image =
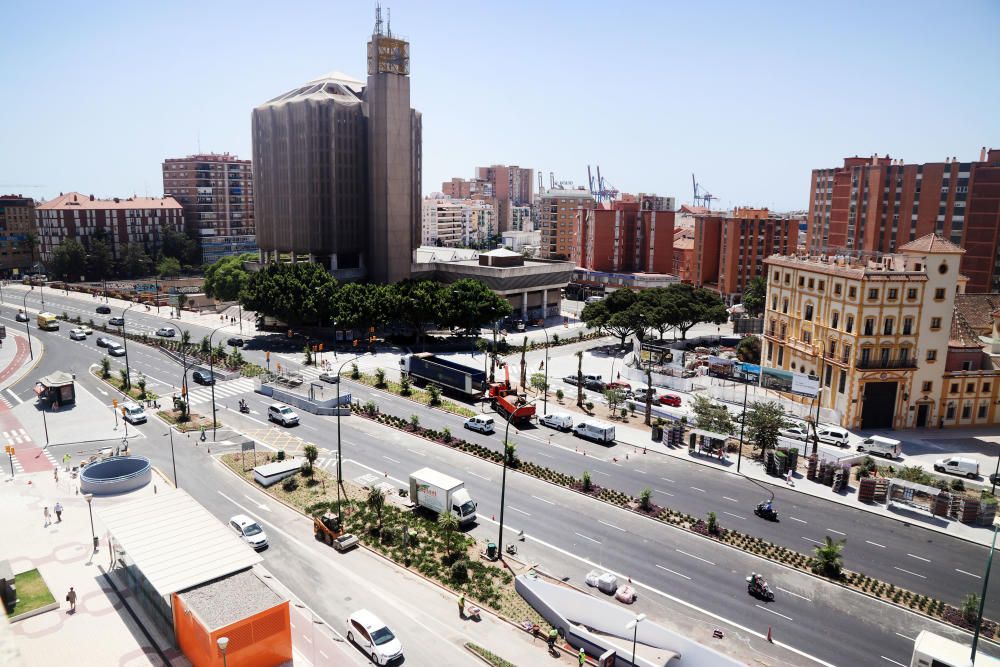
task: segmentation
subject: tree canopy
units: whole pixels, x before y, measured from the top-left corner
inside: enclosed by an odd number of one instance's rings
[[[77,281],[86,273],[86,252],[82,245],[75,239],[64,239],[57,248],[53,251],[50,266],[51,272],[56,276],[64,280]]]
[[[747,431],[748,438],[761,451],[776,447],[780,429],[785,428],[788,422],[783,409],[778,402],[769,401],[767,402],[754,402],[743,417]]]
[[[157,272],[160,278],[173,277],[179,275],[181,271],[181,266],[179,261],[173,257],[163,257],[157,265]]]
[[[492,323],[510,315],[512,309],[508,301],[496,294],[480,281],[473,279],[463,279],[442,287],[441,293],[441,310],[440,317],[442,326],[459,328],[468,331],[477,327]]]
[[[622,346],[630,335],[634,335],[641,341],[649,329],[657,330],[662,338],[666,331],[673,328],[681,332],[681,337],[686,338],[687,331],[695,325],[702,322],[721,324],[727,321],[728,313],[724,303],[718,295],[708,290],[678,283],[661,288],[654,288],[636,292],[626,289],[619,289],[600,301],[587,304],[581,313],[581,318],[589,327],[598,328],[620,339]]]
[[[244,268],[244,262],[255,258],[254,254],[244,254],[237,256],[229,256],[220,259],[206,268],[205,275],[204,289],[206,294],[222,301],[232,301],[238,299],[241,287],[248,281],[250,274]]]
[[[695,415],[695,426],[700,429],[726,435],[733,433],[733,425],[731,416],[726,406],[701,395],[695,395],[693,400],[692,409]]]
[[[760,275],[751,279],[743,293],[742,303],[748,314],[758,316],[762,314],[764,310],[766,295],[766,279]]]

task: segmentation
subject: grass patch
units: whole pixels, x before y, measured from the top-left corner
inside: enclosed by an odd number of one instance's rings
[[[126,392],[123,388],[123,383],[116,373],[107,378],[103,378],[99,368],[97,369],[92,369],[92,374],[100,380],[108,384],[118,391],[126,394],[132,399],[136,401],[156,400],[160,397],[154,392],[147,390],[143,393],[136,385],[135,381],[132,382],[132,387]]]
[[[28,571],[15,575],[15,582],[18,600],[9,617],[13,618],[55,602],[54,597],[36,568]]]
[[[495,667],[517,667],[514,664],[508,661],[486,649],[472,642],[466,642],[465,647],[483,659],[487,663]]]
[[[350,378],[356,382],[391,393],[398,396],[402,396],[400,382],[385,380],[384,386],[379,387],[375,375],[362,373],[359,378]],[[476,416],[480,412],[442,396],[436,407],[460,416],[467,417]],[[431,405],[431,395],[428,391],[416,387],[411,384],[409,391],[409,395],[405,397],[427,406]]]
[[[180,415],[180,411],[176,410],[162,410],[157,412],[157,415],[172,425],[180,432],[198,431],[203,427],[207,430],[212,428],[212,421],[211,417],[201,415],[197,413],[189,413],[188,420],[183,422],[179,421]],[[218,427],[222,428],[222,423],[218,421],[216,423]]]

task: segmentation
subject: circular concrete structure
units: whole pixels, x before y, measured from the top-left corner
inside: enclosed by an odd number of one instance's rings
[[[150,482],[152,469],[149,459],[145,457],[130,456],[128,457],[114,457],[86,466],[81,473],[81,492],[97,495],[110,495],[123,493],[139,489]]]

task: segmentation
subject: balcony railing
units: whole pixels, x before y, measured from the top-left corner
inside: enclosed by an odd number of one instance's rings
[[[859,358],[856,363],[856,368],[860,370],[910,369],[917,368],[916,358],[899,358],[885,359],[878,357],[874,357],[869,359]]]

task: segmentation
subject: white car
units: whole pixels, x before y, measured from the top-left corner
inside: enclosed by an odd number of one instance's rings
[[[229,524],[232,529],[249,545],[256,550],[262,550],[268,546],[268,540],[266,534],[257,522],[245,515],[239,514],[231,518]]]
[[[338,374],[331,371],[324,371],[318,376],[320,380],[326,382],[330,383],[335,384],[339,383],[339,378]]]
[[[347,639],[371,656],[372,661],[377,665],[386,665],[402,658],[403,654],[401,643],[383,622],[368,610],[362,609],[351,614],[347,620]]]
[[[818,429],[818,437],[819,441],[827,444],[831,444],[840,447],[848,447],[850,434],[843,428],[831,426],[820,426]]]
[[[134,424],[146,423],[147,418],[143,408],[138,404],[130,402],[122,406],[123,414],[124,419],[129,423]]]
[[[167,327],[157,329],[156,335],[162,337],[174,337],[176,333],[175,329]]]
[[[85,340],[87,335],[83,329],[79,328],[74,328],[69,332],[69,336],[71,340]]]
[[[573,420],[572,416],[566,413],[549,413],[539,418],[540,423],[555,429],[565,431],[570,431],[573,427]]]
[[[779,430],[779,435],[788,438],[802,440],[808,440],[810,436],[807,427],[803,425],[796,425],[790,425]]]
[[[477,431],[485,434],[489,434],[494,432],[495,427],[493,418],[488,415],[483,414],[472,417],[466,419],[464,423],[464,428]]]
[[[299,416],[289,406],[278,404],[273,404],[268,407],[268,419],[284,426],[296,425],[299,424]]]
[[[93,334],[93,330],[90,326],[83,325],[77,328],[83,331],[85,335],[89,336]]]
[[[126,350],[124,346],[120,344],[114,343],[110,343],[107,347],[108,353],[112,356],[123,356],[126,354]]]

